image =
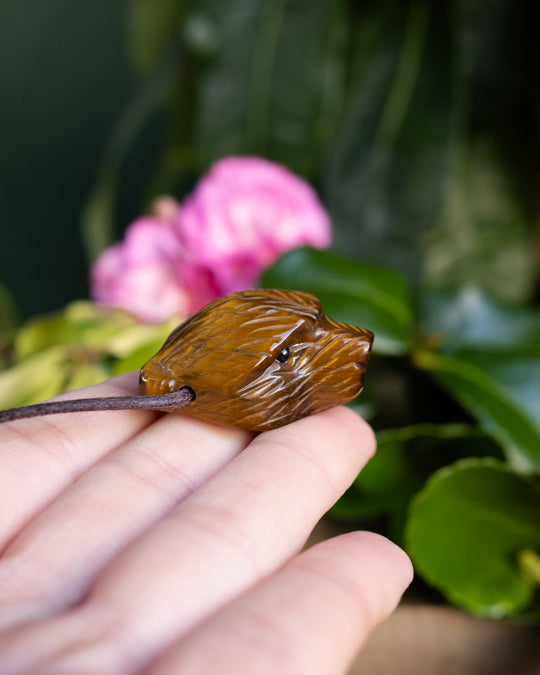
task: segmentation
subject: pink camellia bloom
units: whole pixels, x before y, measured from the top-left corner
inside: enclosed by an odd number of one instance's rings
[[[91,285],[93,298],[99,303],[125,308],[144,320],[151,322],[164,320],[177,313],[184,314],[188,311],[190,302],[180,275],[181,266],[179,262],[182,253],[180,244],[173,228],[154,217],[149,216],[140,218],[130,225],[123,242],[115,244],[104,252],[93,265],[91,272]]]
[[[258,157],[229,157],[216,162],[205,177],[201,179],[193,193],[187,198],[178,216],[177,230],[187,252],[189,259],[207,268],[220,295],[254,286],[263,270],[288,250],[305,245],[321,248],[329,246],[331,239],[330,219],[309,184],[284,167]]]
[[[172,197],[162,197],[154,202],[151,215],[140,218],[128,227],[123,241],[106,250],[94,264],[91,273],[92,296],[98,302],[125,308],[146,321],[161,321],[176,315],[185,316],[218,297],[237,290],[255,287],[262,271],[284,252],[303,245],[324,248],[330,244],[331,232],[329,219],[312,188],[304,181],[285,168],[269,161],[253,157],[231,157],[216,162],[181,207]]]

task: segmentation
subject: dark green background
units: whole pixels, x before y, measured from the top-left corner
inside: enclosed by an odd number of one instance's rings
[[[363,261],[386,265],[404,274],[414,284],[425,280],[447,290],[471,283],[504,300],[529,301],[538,283],[538,258],[532,245],[538,200],[539,3],[494,0],[98,0],[88,3],[4,0],[0,5],[0,281],[13,295],[23,317],[60,307],[71,299],[86,296],[88,260],[121,235],[124,227],[163,191],[181,198],[212,161],[226,154],[257,154],[285,164],[312,182],[333,218],[336,249]],[[94,208],[82,235],[83,208],[90,202]]]
[[[28,1],[4,0],[0,5],[0,126],[1,142],[0,165],[0,280],[11,292],[24,315],[56,308],[72,298],[86,296],[87,268],[80,235],[80,210],[94,182],[97,164],[116,118],[130,96],[133,86],[127,64],[124,31],[126,0],[94,0],[88,3],[66,0]]]

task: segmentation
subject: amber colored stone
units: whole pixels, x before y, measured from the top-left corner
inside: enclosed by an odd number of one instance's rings
[[[157,354],[144,365],[140,374],[141,393],[148,395],[164,394],[188,386],[193,390],[196,399],[181,409],[182,413],[221,424],[256,431],[268,430],[352,400],[361,392],[373,336],[369,330],[333,321],[322,312],[319,300],[310,293],[271,289],[234,292],[207,305],[173,331]]]

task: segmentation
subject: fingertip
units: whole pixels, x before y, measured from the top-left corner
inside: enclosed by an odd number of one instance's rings
[[[362,599],[366,607],[370,625],[374,625],[393,611],[413,579],[414,573],[412,562],[406,552],[396,544],[386,537],[378,533],[366,531],[354,531],[339,536],[332,540],[357,562],[357,568],[363,577],[362,588]]]
[[[167,675],[180,672],[213,672],[217,668],[224,672],[286,673],[290,675],[301,673],[323,674],[347,671],[355,655],[374,627],[388,616],[398,603],[411,577],[411,567],[407,556],[394,544],[380,535],[368,532],[352,532],[319,543],[293,559],[278,572],[254,587],[220,610],[191,634],[191,641],[179,640],[157,663],[151,675]]]
[[[363,551],[371,550],[377,558],[383,561],[386,567],[400,576],[395,581],[405,589],[411,584],[414,574],[414,569],[410,558],[406,552],[398,545],[386,537],[376,532],[364,531],[354,531],[342,535],[344,539],[350,538],[353,541],[355,546],[360,546]]]

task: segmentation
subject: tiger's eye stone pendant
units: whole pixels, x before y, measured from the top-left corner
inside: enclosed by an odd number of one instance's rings
[[[319,300],[309,293],[271,289],[261,289],[233,293],[210,303],[173,331],[157,354],[144,365],[140,372],[141,394],[156,395],[172,392],[187,386],[193,391],[195,399],[182,409],[183,413],[221,424],[256,431],[268,430],[352,400],[361,392],[373,338],[371,331],[334,321],[322,312]]]

